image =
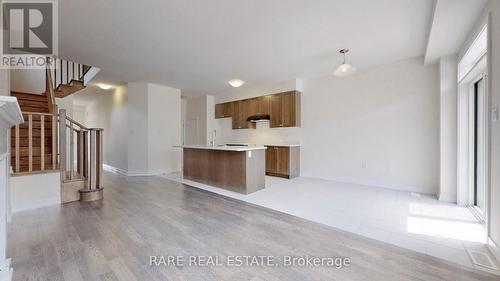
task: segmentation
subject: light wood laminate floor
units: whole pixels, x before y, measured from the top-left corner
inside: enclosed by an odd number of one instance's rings
[[[499,280],[498,276],[475,271],[422,254],[403,249],[353,234],[187,186],[159,177],[126,177],[105,172],[105,198],[102,202],[84,203],[79,202],[14,214],[8,235],[9,255],[13,260],[14,280],[206,280],[451,280]],[[281,256],[331,256],[350,257],[352,266],[341,269],[325,267],[241,267],[149,266],[150,255],[175,255],[187,257],[191,255],[206,255],[219,256],[222,260],[229,255],[273,255],[279,260]]]

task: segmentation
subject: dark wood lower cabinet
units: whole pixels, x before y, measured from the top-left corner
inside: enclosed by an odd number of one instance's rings
[[[266,175],[273,176],[288,178],[293,178],[299,176],[300,172],[300,147],[276,146],[266,146]]]

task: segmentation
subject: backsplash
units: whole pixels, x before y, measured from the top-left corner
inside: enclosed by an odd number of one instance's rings
[[[297,143],[301,142],[300,135],[300,128],[295,127],[289,128],[269,128],[269,122],[260,122],[256,123],[256,129],[246,129],[232,130],[231,118],[224,118],[222,119],[215,119],[215,128],[217,131],[217,138],[216,140],[217,144],[232,143],[230,142],[241,143],[272,144],[275,143],[291,143],[289,142]]]

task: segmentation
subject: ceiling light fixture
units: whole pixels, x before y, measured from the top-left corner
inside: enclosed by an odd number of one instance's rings
[[[348,49],[343,49],[339,51],[342,55],[343,53],[343,63],[335,70],[334,75],[339,77],[344,76],[352,75],[352,74],[356,73],[356,69],[351,65],[346,63],[346,53],[350,52],[349,51]]]
[[[245,85],[245,82],[239,79],[235,79],[231,80],[228,82],[231,86],[236,88],[241,87],[244,83]]]
[[[112,86],[107,84],[103,84],[101,83],[96,85],[98,86],[98,87],[104,90],[108,90],[112,88]]]

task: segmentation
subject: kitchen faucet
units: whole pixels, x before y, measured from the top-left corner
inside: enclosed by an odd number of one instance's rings
[[[216,135],[217,133],[216,132],[218,131],[214,130],[213,129],[212,136],[212,142],[211,140],[212,147],[215,147],[216,146],[215,142],[216,144]]]

